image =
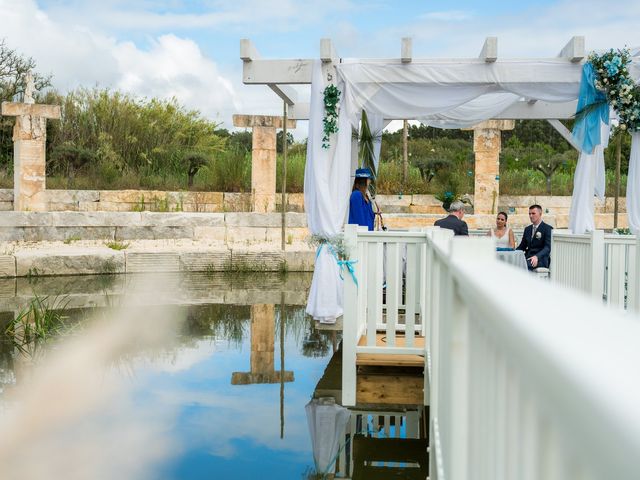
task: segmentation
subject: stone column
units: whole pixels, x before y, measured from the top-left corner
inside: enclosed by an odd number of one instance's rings
[[[233,115],[233,125],[239,127],[252,128],[252,171],[251,175],[252,211],[262,213],[275,211],[276,173],[276,130],[282,127],[282,117],[276,116],[246,115]],[[293,129],[296,125],[295,120],[288,120],[287,129]]]
[[[475,181],[474,186],[474,214],[497,214],[499,195],[499,155],[501,151],[501,130],[512,130],[516,123],[512,120],[490,120],[474,126]]]
[[[2,115],[16,117],[13,133],[14,149],[14,211],[47,211],[47,204],[45,196],[46,184],[46,118],[56,119],[60,117],[60,107],[52,105],[41,105],[29,103],[23,103],[3,102],[1,108]]]
[[[274,356],[275,350],[275,305],[271,304],[257,304],[251,306],[251,343],[250,372],[233,372],[231,383],[235,385],[257,384],[264,383],[280,383],[281,372],[275,370]],[[289,371],[284,371],[284,382],[292,382],[294,378],[293,372]]]

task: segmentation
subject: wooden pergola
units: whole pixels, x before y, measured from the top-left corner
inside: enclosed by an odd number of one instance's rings
[[[555,103],[523,98],[490,120],[474,126],[474,151],[476,159],[476,172],[474,194],[475,214],[494,214],[497,207],[496,200],[499,190],[499,155],[501,147],[501,131],[512,129],[516,119],[540,119],[548,121],[573,147],[579,150],[569,131],[560,120],[574,117],[577,101]],[[266,85],[281,98],[287,106],[288,118],[295,120],[308,120],[310,113],[309,101],[303,98],[299,99],[296,90],[290,86],[311,84],[314,59],[263,59],[249,38],[240,41],[240,57],[243,62],[243,83],[250,85]],[[400,56],[396,58],[358,59],[361,64],[397,64],[428,63],[437,67],[440,63],[443,67],[452,63],[481,64],[496,64],[522,61],[575,64],[576,68],[571,73],[578,81],[585,54],[585,40],[583,36],[573,36],[555,58],[499,58],[497,37],[487,37],[478,56],[473,58],[439,59],[426,59],[412,58],[412,38],[402,38],[400,49]],[[567,83],[566,69],[540,71],[534,79],[515,70],[510,75],[509,71],[503,81],[512,84],[539,84]],[[346,60],[338,55],[331,40],[325,38],[320,41],[319,57],[321,61],[323,74],[329,82],[336,82],[336,66]],[[480,79],[470,76],[462,81],[469,85],[480,83]],[[384,118],[384,127],[392,120],[403,120],[407,118]],[[390,77],[382,81],[392,83],[399,79]]]

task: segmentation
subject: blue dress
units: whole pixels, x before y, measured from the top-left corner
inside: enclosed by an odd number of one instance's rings
[[[373,231],[374,227],[374,220],[375,216],[373,211],[371,202],[366,202],[362,193],[358,190],[354,190],[350,197],[350,204],[348,222],[350,224],[356,224],[362,226],[367,226],[369,231]]]

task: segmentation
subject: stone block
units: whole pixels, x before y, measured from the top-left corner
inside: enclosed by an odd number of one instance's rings
[[[212,242],[219,242],[224,243],[226,240],[226,228],[223,226],[217,227],[201,226],[194,226],[194,240],[204,240]]]
[[[58,226],[120,226],[141,225],[141,214],[137,212],[51,212],[47,214],[51,220],[51,224]]]
[[[256,126],[267,127],[282,128],[283,122],[283,118],[279,116],[253,115],[247,115],[235,114],[233,117],[233,125],[237,127],[251,128]],[[288,118],[287,123],[287,128],[296,129],[296,121]]]
[[[1,203],[0,201],[0,211],[13,211],[13,202],[6,202],[2,201]]]
[[[418,206],[441,206],[442,202],[436,199],[434,195],[424,194],[415,194],[411,196],[411,205]]]
[[[251,211],[252,207],[252,197],[250,193],[223,193],[224,201],[223,208],[225,212],[247,212]]]
[[[252,195],[252,212],[263,213],[275,212],[276,208],[276,195],[273,193],[256,193]]]
[[[76,203],[55,203],[49,202],[48,205],[47,209],[49,212],[58,211],[79,211],[78,207]]]
[[[226,233],[226,240],[227,244],[243,244],[247,245],[251,244],[262,243],[266,242],[267,228],[265,227],[247,227],[227,226]]]
[[[16,277],[16,263],[14,255],[0,255],[0,277]]]
[[[78,206],[77,210],[80,211],[86,211],[95,212],[100,210],[100,203],[98,202],[88,202],[80,201],[79,203],[78,201]]]
[[[170,213],[148,212],[140,212],[140,226],[179,226],[184,227],[207,226],[215,226],[224,227],[225,215],[221,213],[212,214],[208,213],[200,213],[182,212]]]
[[[287,207],[285,211],[290,212],[304,213],[304,194],[300,193],[288,193],[286,196],[286,201]],[[277,209],[281,211],[281,199],[282,201],[281,193],[276,193],[275,197]]]
[[[233,270],[248,271],[281,271],[284,267],[284,254],[280,251],[244,250],[232,249],[231,254],[231,265]]]
[[[441,203],[437,205],[413,205],[409,206],[406,213],[415,214],[428,214],[443,215],[446,213]]]
[[[95,251],[91,252],[54,252],[48,251],[20,252],[15,254],[17,276],[80,275],[110,273],[125,273],[124,253],[112,251]]]
[[[259,213],[251,212],[249,213],[227,213],[224,215],[225,221],[227,227],[281,227],[281,213]],[[290,214],[290,218],[292,222],[299,221],[297,215],[301,214]]]
[[[180,255],[176,253],[158,252],[125,252],[126,262],[126,273],[139,273],[162,272],[177,272],[181,270]]]
[[[315,251],[286,251],[285,254],[286,267],[287,271],[296,272],[310,272],[314,270],[315,258]]]
[[[173,226],[133,226],[129,227],[121,226],[116,228],[115,235],[116,240],[152,239],[193,239],[194,231],[193,227]]]
[[[48,190],[46,192],[47,201],[54,203],[68,203],[89,202],[98,202],[100,199],[100,191],[94,190]]]
[[[396,206],[407,207],[412,204],[412,195],[377,195],[376,200],[379,205],[384,212],[388,206]]]
[[[14,198],[14,193],[13,189],[0,189],[0,202],[13,202]]]
[[[231,265],[231,251],[226,249],[225,250],[213,251],[184,252],[180,253],[180,257],[181,271],[203,272],[224,271]]]
[[[105,190],[100,191],[99,200],[101,202],[122,203],[131,203],[136,204],[144,202],[153,201],[152,198],[164,198],[164,192],[154,191],[132,190]]]

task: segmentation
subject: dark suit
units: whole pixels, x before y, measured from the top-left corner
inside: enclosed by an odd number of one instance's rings
[[[533,225],[530,225],[525,228],[521,242],[517,249],[524,251],[525,256],[527,259],[533,256],[537,256],[538,260],[537,267],[549,268],[550,264],[551,241],[552,231],[553,227],[543,222],[538,225],[534,238],[532,238],[532,233]],[[532,269],[531,265],[527,262],[530,270]]]
[[[445,218],[437,220],[433,225],[443,228],[453,230],[455,235],[468,236],[468,228],[467,223],[459,219],[454,215],[450,215]]]

